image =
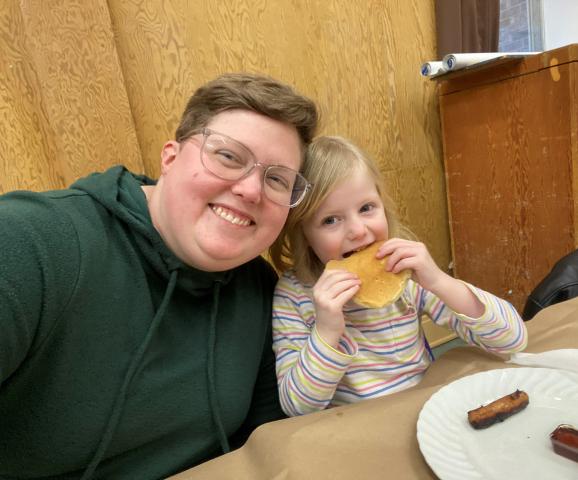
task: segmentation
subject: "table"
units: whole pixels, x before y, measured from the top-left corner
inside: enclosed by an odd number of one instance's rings
[[[407,479],[436,479],[420,452],[416,436],[416,424],[420,410],[429,397],[443,386],[457,379],[477,372],[502,368],[518,368],[500,357],[473,347],[460,347],[447,352],[433,363],[420,384],[406,391],[376,399],[270,423],[257,428],[242,448],[172,477],[171,480],[218,479],[253,480],[356,479],[390,478]],[[540,312],[526,324],[529,332],[529,344],[526,352],[536,353],[558,348],[578,348],[578,298],[552,306]]]

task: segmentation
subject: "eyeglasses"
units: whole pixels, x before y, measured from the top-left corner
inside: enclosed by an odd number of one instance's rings
[[[297,206],[304,198],[312,186],[300,173],[290,168],[278,165],[267,165],[257,162],[253,154],[246,146],[226,135],[218,133],[207,128],[203,128],[200,133],[204,136],[200,151],[201,164],[212,174],[221,179],[232,181],[238,181],[248,176],[257,167],[261,167],[263,171],[262,181],[263,191],[267,198],[278,205],[293,207]]]

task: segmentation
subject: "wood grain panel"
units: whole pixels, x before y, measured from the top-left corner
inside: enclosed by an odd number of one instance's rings
[[[418,67],[425,60],[435,58],[435,25],[433,0],[369,0],[361,3],[342,0],[220,0],[166,0],[158,3],[138,0],[20,0],[1,12],[0,41],[10,60],[0,67],[0,114],[10,133],[0,140],[0,189],[60,187],[87,173],[120,163],[154,177],[159,174],[159,153],[164,142],[172,138],[186,100],[199,85],[221,73],[232,71],[260,72],[282,79],[317,101],[323,116],[321,133],[346,135],[378,160],[405,222],[426,242],[438,263],[446,270],[450,259],[449,238],[435,84],[420,77]]]
[[[556,67],[556,76],[548,69],[443,96],[441,102],[444,136],[453,247],[456,275],[509,300],[519,309],[523,308],[527,295],[559,258],[575,248],[574,171],[572,138],[577,132],[571,130],[575,106],[571,83],[576,67],[574,63]]]
[[[0,193],[18,189],[26,189],[39,190],[64,186],[64,182],[59,173],[53,136],[49,128],[46,113],[43,108],[40,93],[40,82],[36,74],[27,49],[25,31],[21,12],[16,2],[8,2],[0,11],[0,51],[2,55],[0,68]]]
[[[32,66],[39,83],[38,88],[42,106],[56,152],[45,160],[56,163],[60,175],[67,184],[88,173],[105,169],[112,165],[122,163],[135,170],[142,171],[140,155],[120,67],[114,44],[109,14],[105,0],[78,1],[41,0],[22,0],[20,6],[25,33],[26,55]]]
[[[323,116],[322,133],[341,134],[357,142],[379,161],[405,221],[427,243],[440,266],[447,270],[450,254],[439,122],[435,84],[420,77],[418,69],[423,60],[435,57],[435,25],[433,1],[413,0],[352,2],[341,0],[295,0],[283,2],[268,0],[223,0],[218,2],[175,0],[151,3],[134,0],[110,0],[109,4],[114,31],[146,170],[152,177],[159,174],[159,153],[163,143],[173,137],[180,114],[188,98],[196,87],[218,74],[229,71],[244,71],[265,73],[289,82],[318,102]]]

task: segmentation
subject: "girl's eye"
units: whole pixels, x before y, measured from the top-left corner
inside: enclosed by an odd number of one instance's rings
[[[329,216],[331,217],[327,217],[322,220],[322,225],[332,225],[336,223],[337,221],[337,217],[333,216]]]
[[[376,206],[370,203],[366,203],[368,204],[364,204],[360,209],[361,214],[362,213],[370,211],[374,209],[375,207]]]

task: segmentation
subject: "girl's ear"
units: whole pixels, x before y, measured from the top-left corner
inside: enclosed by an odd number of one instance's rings
[[[176,140],[172,140],[165,143],[161,151],[161,174],[166,173],[171,167],[178,153],[179,153],[180,145]]]

